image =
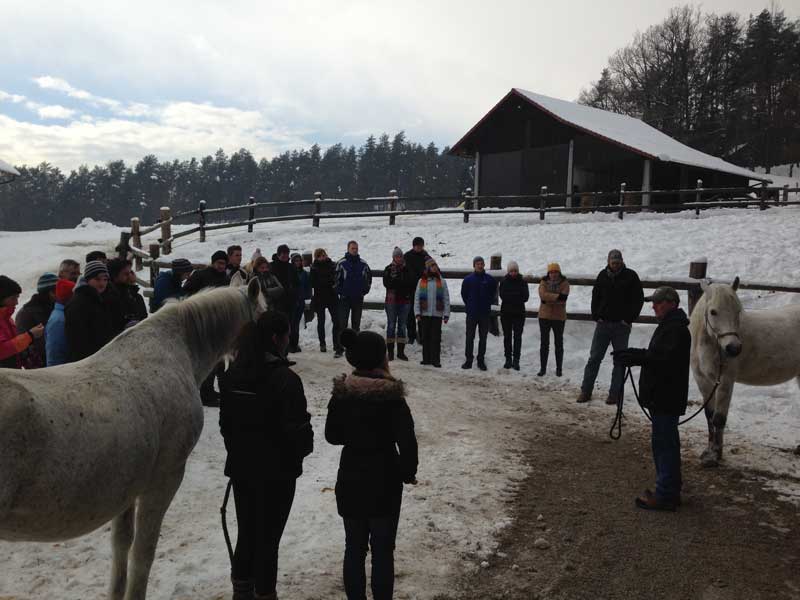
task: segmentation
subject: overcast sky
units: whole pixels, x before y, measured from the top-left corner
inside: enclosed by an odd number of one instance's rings
[[[450,146],[513,86],[571,100],[600,73],[612,51],[628,43],[636,32],[660,21],[676,3],[659,0],[570,0],[348,1],[245,1],[161,0],[157,2],[0,0],[3,28],[0,40],[0,158],[17,165],[48,161],[64,169],[122,158],[132,162],[151,152],[164,159],[208,155],[220,147],[230,153],[245,146],[259,158],[289,149],[340,142],[359,145],[369,133],[406,131],[411,140]],[[708,12],[736,11],[745,17],[766,7],[770,0],[705,0],[701,7]],[[785,2],[782,7],[790,18],[800,17],[800,4]]]

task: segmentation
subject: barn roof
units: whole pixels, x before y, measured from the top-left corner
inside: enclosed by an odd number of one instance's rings
[[[771,181],[767,177],[727,162],[719,158],[699,151],[681,143],[639,119],[543,95],[514,87],[503,100],[512,95],[522,99],[562,123],[651,159],[674,163],[726,173],[761,181]],[[501,105],[502,101],[452,147],[451,153],[457,154],[465,149],[460,148],[489,116]]]
[[[12,166],[0,159],[0,173],[13,175],[18,176],[21,174]]]

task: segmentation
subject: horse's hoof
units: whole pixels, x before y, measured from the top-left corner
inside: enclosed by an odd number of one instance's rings
[[[700,459],[701,465],[705,468],[713,468],[719,466],[719,458],[715,452],[706,450],[701,455]]]

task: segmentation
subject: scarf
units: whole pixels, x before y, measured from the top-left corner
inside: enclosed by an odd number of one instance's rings
[[[564,279],[561,275],[557,280],[553,281],[548,278],[546,281],[547,291],[551,293],[556,293],[556,294],[560,293],[560,287]]]
[[[425,284],[421,287],[419,300],[420,308],[420,312],[424,313],[428,311],[428,304],[429,300],[428,295],[429,288],[428,287],[429,274],[427,272],[422,275],[421,281]],[[436,287],[435,302],[436,312],[443,313],[444,311],[444,298],[443,283],[441,277],[433,275],[436,282]]]

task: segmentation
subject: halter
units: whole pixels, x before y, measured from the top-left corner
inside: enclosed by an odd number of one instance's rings
[[[725,332],[720,333],[711,325],[708,314],[708,309],[705,310],[704,317],[706,329],[711,331],[719,342],[722,338],[732,336],[738,338],[741,342],[741,338],[739,333],[735,331]]]

